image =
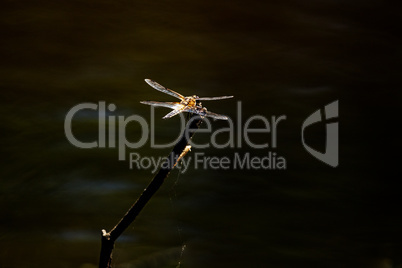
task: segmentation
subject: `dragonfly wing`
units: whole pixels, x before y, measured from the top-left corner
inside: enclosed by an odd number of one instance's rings
[[[233,98],[233,96],[221,96],[219,97],[200,97],[196,99],[198,100],[219,100]]]
[[[228,120],[228,117],[224,115],[213,113],[208,111],[204,112],[206,113],[206,116],[217,119],[224,120]]]
[[[185,97],[182,95],[170,89],[166,88],[158,83],[149,79],[145,79],[146,83],[147,83],[152,87],[155,89],[164,93],[172,96],[177,98],[181,100],[184,100]]]
[[[165,107],[173,109],[176,109],[179,104],[178,102],[165,102],[149,101],[141,101],[140,103],[149,105],[154,106]]]
[[[228,120],[228,117],[224,115],[214,113],[210,112],[205,109],[201,108],[187,108],[189,109],[185,109],[184,111],[197,114],[203,116],[207,116],[212,118],[224,120]]]
[[[163,119],[167,119],[172,117],[184,111],[185,107],[186,106],[178,104],[174,110],[164,116]]]

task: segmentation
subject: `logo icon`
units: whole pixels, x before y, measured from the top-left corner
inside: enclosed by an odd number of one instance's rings
[[[313,113],[303,122],[302,129],[302,142],[305,149],[312,155],[316,158],[325,163],[333,167],[337,167],[339,163],[339,159],[338,155],[339,153],[338,130],[338,122],[332,122],[326,124],[326,139],[325,152],[323,153],[316,150],[307,145],[305,142],[304,132],[305,128],[311,125],[322,121],[321,110],[320,108]],[[338,118],[338,100],[337,100],[329,104],[324,107],[324,112],[325,120],[333,119],[334,118]]]

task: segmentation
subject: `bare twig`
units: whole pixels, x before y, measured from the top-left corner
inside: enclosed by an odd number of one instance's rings
[[[102,231],[101,248],[99,264],[99,268],[111,268],[112,254],[115,242],[118,238],[134,220],[153,195],[160,187],[178,161],[179,157],[186,151],[186,147],[194,134],[201,124],[202,120],[199,116],[193,116],[188,123],[182,136],[169,155],[166,161],[161,167],[159,171],[141,195],[133,205],[114,228],[109,232],[103,229]]]

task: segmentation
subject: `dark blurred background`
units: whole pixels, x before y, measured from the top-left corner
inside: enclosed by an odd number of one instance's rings
[[[205,103],[210,110],[236,118],[236,101],[242,101],[243,120],[257,113],[266,117],[286,115],[287,119],[278,125],[278,147],[268,149],[287,159],[287,170],[234,170],[190,169],[182,175],[176,169],[116,245],[113,264],[118,267],[402,267],[401,194],[399,164],[399,121],[401,58],[401,5],[395,1],[255,1],[119,1],[2,1],[0,21],[1,166],[0,177],[0,267],[96,267],[100,248],[100,229],[111,229],[144,189],[153,176],[149,170],[129,169],[128,161],[118,161],[117,148],[79,149],[68,143],[64,133],[64,117],[73,106],[85,102],[115,104],[117,109],[109,115],[126,116],[137,114],[149,119],[149,106],[139,104],[141,100],[173,101],[171,97],[156,91],[144,83],[144,78],[150,78],[185,95],[215,96],[234,95],[234,100]],[[339,99],[340,165],[335,169],[313,158],[302,146],[300,129],[304,120],[316,110]],[[161,119],[170,110],[160,107],[156,112],[156,142],[172,141],[179,133],[179,118]],[[82,141],[97,140],[97,112],[89,112],[81,114],[73,123],[74,134]],[[245,146],[238,148],[192,150],[188,156],[201,151],[209,156],[233,156],[235,152],[266,155],[269,150],[257,150]],[[305,133],[308,145],[324,149],[325,124],[318,124]],[[151,149],[149,144],[139,149],[127,149],[145,156],[166,156],[171,149]],[[135,141],[139,130],[134,124],[127,128],[127,139]],[[254,134],[255,142],[269,142],[270,135]],[[195,134],[194,141],[201,143],[209,140],[208,134]],[[227,126],[226,122],[214,121],[213,130]]]

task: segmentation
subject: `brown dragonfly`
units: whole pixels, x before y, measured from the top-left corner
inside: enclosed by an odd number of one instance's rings
[[[186,97],[176,92],[161,85],[156,82],[149,79],[145,79],[146,83],[147,83],[152,87],[157,90],[177,98],[180,99],[180,102],[168,102],[146,101],[142,101],[139,103],[155,106],[166,107],[174,110],[164,116],[163,119],[167,119],[172,117],[182,112],[187,112],[222,120],[228,120],[227,116],[210,112],[204,107],[202,107],[201,100],[220,100],[224,99],[233,98],[233,96],[207,97],[199,97],[195,95]]]

